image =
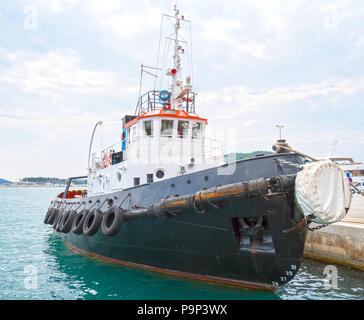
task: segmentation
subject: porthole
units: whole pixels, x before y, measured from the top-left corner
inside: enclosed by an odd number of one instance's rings
[[[156,177],[160,179],[162,179],[163,178],[165,174],[163,170],[157,170],[156,173]]]

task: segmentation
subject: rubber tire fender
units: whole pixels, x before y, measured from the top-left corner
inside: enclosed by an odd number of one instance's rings
[[[58,214],[59,210],[57,208],[53,208],[47,220],[47,224],[48,224],[52,225],[57,214]]]
[[[65,211],[60,211],[59,216],[58,214],[58,218],[55,229],[58,232],[62,232],[60,231],[61,225],[61,223],[63,218],[65,214]]]
[[[99,209],[93,209],[86,217],[86,218],[83,223],[83,232],[85,235],[92,236],[97,232],[100,226],[102,221],[103,215],[102,211]]]
[[[68,233],[71,230],[73,222],[74,219],[77,214],[78,213],[74,210],[69,210],[65,212],[60,223],[60,231],[64,233]]]
[[[58,221],[59,217],[60,219],[61,212],[59,211],[54,214],[54,219],[52,224],[54,229],[56,229],[56,228]]]
[[[49,207],[47,212],[43,221],[43,223],[48,224],[48,220],[52,212],[53,208]]]
[[[115,236],[120,230],[125,220],[125,217],[124,210],[118,207],[114,206],[107,211],[104,216],[101,224],[101,228],[104,235],[109,236]]]
[[[72,224],[71,231],[76,234],[80,236],[83,232],[83,224],[86,218],[89,213],[89,210],[85,209],[82,209],[74,218]]]

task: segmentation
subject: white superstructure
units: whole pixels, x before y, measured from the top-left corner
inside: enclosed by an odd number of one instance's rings
[[[175,16],[167,16],[175,20],[172,36],[168,39],[172,41],[174,46],[173,57],[174,66],[166,71],[166,75],[169,79],[169,84],[168,90],[150,91],[139,97],[136,113],[132,116],[125,116],[123,121],[122,136],[120,141],[98,154],[93,152],[88,174],[88,196],[113,192],[140,185],[174,177],[218,166],[224,163],[223,158],[224,151],[222,142],[205,138],[205,127],[208,121],[195,113],[195,101],[196,95],[192,90],[190,75],[183,81],[181,62],[181,55],[185,54],[183,44],[187,41],[181,40],[179,33],[181,22],[190,22],[180,16],[179,10],[175,8]]]

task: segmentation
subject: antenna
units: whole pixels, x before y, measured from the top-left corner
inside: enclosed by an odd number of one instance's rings
[[[146,73],[156,78],[158,78],[158,76],[150,72],[145,70],[145,68],[156,70],[162,70],[162,69],[154,67],[146,66],[142,64],[141,65],[140,82],[139,91],[139,95],[137,107],[138,107],[139,102],[141,98],[142,82],[143,77],[143,73]]]
[[[143,65],[142,63],[141,66],[141,72],[140,79],[139,96],[139,100],[141,96],[142,81],[143,73],[146,73],[156,78],[158,78],[158,76],[149,72],[144,69],[145,68],[147,68],[157,70],[161,70],[160,68],[152,67]]]
[[[187,44],[187,43],[180,34],[180,30],[182,26],[186,23],[191,23],[191,21],[187,20],[180,12],[177,7],[177,4],[174,5],[174,15],[162,14],[162,21],[165,16],[173,28],[173,33],[168,37],[165,38],[173,43],[173,64],[172,68],[167,71],[166,75],[171,77],[171,84],[170,88],[171,92],[171,108],[175,109],[180,106],[179,100],[180,96],[184,89],[183,88],[182,70],[181,63],[181,55],[185,54],[185,51],[181,44]],[[192,64],[192,53],[191,58],[190,64]],[[158,47],[160,48],[160,44]]]
[[[275,126],[279,128],[279,140],[282,140],[281,135],[281,129],[285,126],[283,125],[277,125]]]
[[[336,140],[335,138],[332,142],[332,146],[330,154],[331,154],[331,157],[334,157],[334,155],[336,152],[336,146],[338,142],[337,138]]]

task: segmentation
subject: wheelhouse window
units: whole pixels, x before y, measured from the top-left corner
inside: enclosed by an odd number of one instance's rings
[[[161,136],[163,136],[172,137],[173,131],[173,120],[161,120]]]
[[[200,122],[193,122],[192,129],[192,138],[199,138],[201,135],[202,127]]]
[[[153,134],[152,121],[144,121],[144,130],[145,136],[146,136],[150,137],[154,135]]]
[[[180,121],[182,120],[178,121],[178,125],[177,132],[178,137],[181,138],[186,137],[188,134],[189,122],[187,121]]]

